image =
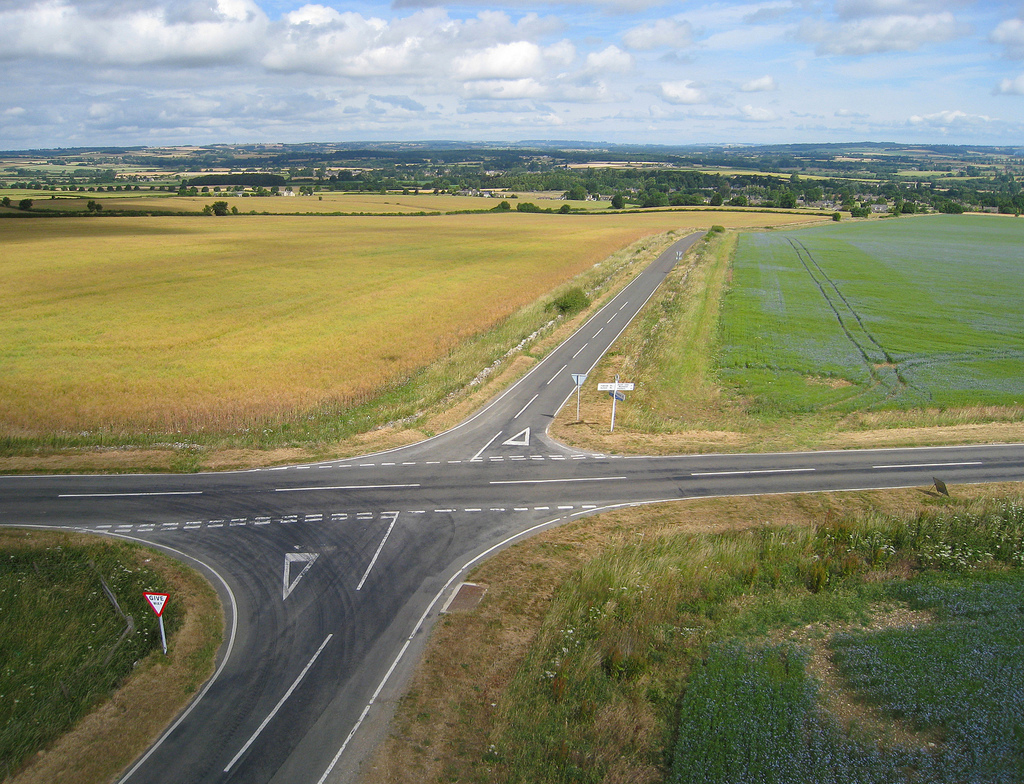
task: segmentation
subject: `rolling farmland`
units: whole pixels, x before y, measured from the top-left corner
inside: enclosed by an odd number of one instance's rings
[[[996,217],[939,217],[822,227],[807,231],[743,235],[736,254],[731,287],[724,300],[720,350],[721,380],[752,400],[753,413],[789,415],[828,407],[840,412],[884,408],[1010,406],[1024,403],[1024,331],[1019,317],[1024,308],[1024,223]]]
[[[445,356],[458,344],[505,321],[509,316],[637,239],[676,228],[728,221],[724,213],[662,213],[617,216],[485,215],[393,218],[268,217],[210,218],[112,218],[3,221],[0,236],[5,248],[0,274],[7,283],[5,317],[0,328],[0,417],[5,436],[33,439],[52,432],[157,433],[248,431],[272,421],[325,413],[363,402]],[[743,226],[814,218],[745,213],[734,217]],[[496,358],[487,355],[468,371],[467,381]],[[508,337],[512,346],[536,328]]]

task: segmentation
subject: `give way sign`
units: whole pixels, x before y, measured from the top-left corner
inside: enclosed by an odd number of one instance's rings
[[[162,593],[149,593],[144,593],[144,597],[158,617],[161,617],[170,594]]]

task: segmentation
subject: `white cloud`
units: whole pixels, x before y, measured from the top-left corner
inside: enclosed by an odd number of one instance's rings
[[[1024,20],[1018,19],[1011,19],[1001,22],[992,33],[990,37],[993,42],[1002,45],[1005,50],[1005,56],[1014,59],[1024,59]]]
[[[456,78],[464,80],[489,79],[510,79],[540,75],[544,69],[543,55],[540,47],[533,43],[525,41],[497,45],[456,59],[452,67],[452,73]]]
[[[634,58],[628,53],[611,44],[602,51],[588,54],[585,63],[585,70],[590,73],[607,73],[611,72],[626,73],[633,69]]]
[[[740,110],[743,117],[746,121],[761,122],[770,122],[778,119],[778,115],[773,111],[764,108],[745,105]]]
[[[777,87],[776,83],[771,75],[767,75],[750,80],[744,83],[739,89],[744,92],[757,92],[774,91]]]
[[[998,94],[1015,95],[1024,95],[1024,74],[1021,74],[1016,77],[1003,79],[995,92]]]
[[[959,110],[946,110],[926,115],[914,115],[909,118],[909,123],[913,125],[926,125],[938,128],[943,128],[954,125],[978,125],[992,122],[992,118],[982,115],[969,114]]]
[[[966,7],[972,5],[974,0],[837,0],[835,7],[836,13],[842,19],[855,19],[876,16],[921,15],[932,13],[945,9]]]
[[[6,56],[57,58],[103,65],[204,64],[227,61],[247,56],[264,36],[269,20],[252,0],[213,0],[205,5],[197,5],[189,15],[178,8],[153,5],[117,14],[89,13],[89,8],[80,9],[65,0],[45,0],[0,11],[0,48]]]
[[[705,102],[706,98],[700,89],[694,85],[694,81],[662,82],[659,86],[660,96],[668,103],[679,105],[692,105]]]
[[[623,42],[628,48],[639,51],[648,51],[663,48],[685,48],[691,45],[693,33],[692,27],[688,22],[674,19],[661,19],[634,27],[624,33],[622,37]]]
[[[950,12],[917,16],[903,14],[868,18],[842,23],[838,25],[817,21],[807,21],[800,26],[799,34],[803,39],[817,44],[817,52],[821,54],[857,56],[889,52],[910,52],[928,44],[945,42],[964,35],[966,31],[965,26],[957,22]]]
[[[308,24],[315,26],[322,26],[342,21],[342,15],[336,9],[320,5],[309,4],[287,14],[283,17],[287,24],[292,25]]]
[[[505,100],[538,99],[545,97],[547,91],[539,82],[531,78],[508,80],[498,79],[467,82],[463,89],[465,96],[471,99],[490,99]]]

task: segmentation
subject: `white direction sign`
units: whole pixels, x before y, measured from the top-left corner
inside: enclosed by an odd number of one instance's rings
[[[311,567],[319,554],[317,553],[286,553],[283,576],[283,600],[286,600],[301,579]],[[305,564],[299,573],[291,580],[291,569],[292,563],[301,562]]]
[[[161,617],[169,595],[164,593],[153,593],[145,592],[144,597],[150,605],[157,617]]]
[[[634,382],[610,382],[608,383],[598,383],[598,391],[630,391],[634,390]]]

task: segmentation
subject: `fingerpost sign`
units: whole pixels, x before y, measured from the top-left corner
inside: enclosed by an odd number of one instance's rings
[[[162,615],[170,595],[165,593],[144,592],[144,597],[151,607],[158,618],[161,637],[162,649],[165,656],[167,653],[167,647],[164,627]]]
[[[625,401],[625,396],[620,393],[626,391],[632,391],[634,388],[634,382],[620,382],[617,374],[613,383],[598,383],[598,391],[608,391],[612,399],[612,407],[610,432],[614,432],[616,405],[617,401]]]

